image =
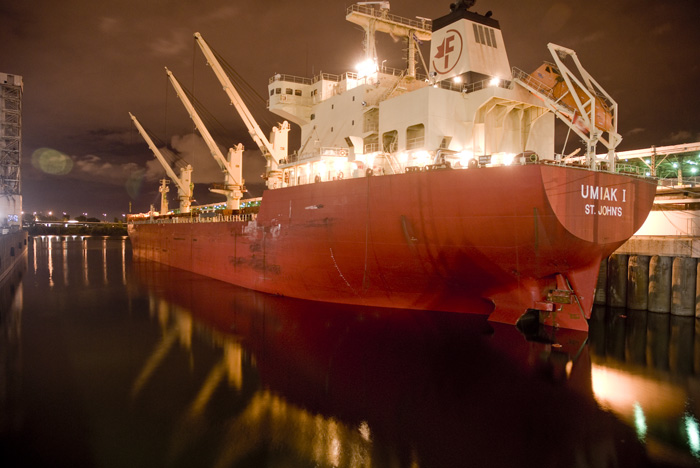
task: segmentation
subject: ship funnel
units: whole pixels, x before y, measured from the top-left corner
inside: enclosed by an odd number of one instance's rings
[[[461,1],[452,5],[450,13],[433,21],[433,33],[431,42],[430,65],[430,75],[437,81],[452,79],[467,85],[496,78],[503,80],[511,80],[511,71],[499,23],[488,12],[485,16],[468,10],[474,1]]]

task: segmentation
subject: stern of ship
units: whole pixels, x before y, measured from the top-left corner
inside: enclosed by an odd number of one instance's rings
[[[519,254],[529,265],[512,274],[512,280],[490,290],[487,295],[494,303],[494,310],[488,318],[492,321],[513,324],[525,328],[543,325],[554,328],[588,331],[587,321],[590,317],[601,260],[608,257],[640,228],[652,207],[657,185],[653,180],[628,175],[555,165],[541,164],[540,169],[545,196],[543,206],[535,209],[534,244],[520,248]]]

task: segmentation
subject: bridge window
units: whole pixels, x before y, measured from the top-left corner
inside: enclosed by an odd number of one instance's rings
[[[302,91],[299,89],[295,89],[294,92],[295,96],[302,96]]]

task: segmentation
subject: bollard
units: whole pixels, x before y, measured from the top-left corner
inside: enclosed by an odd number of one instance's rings
[[[599,269],[598,279],[597,280],[594,298],[594,304],[599,305],[606,305],[607,274],[608,259],[604,258],[601,262]]]
[[[648,310],[654,312],[669,313],[671,306],[671,289],[672,267],[672,258],[664,256],[653,256],[650,261],[649,270],[649,281]]]
[[[614,254],[609,257],[608,261],[607,278],[608,282],[607,295],[607,304],[612,307],[626,307],[627,267],[628,255],[622,254]]]
[[[628,268],[627,298],[627,308],[634,310],[642,310],[646,311],[648,307],[649,277],[649,270],[650,256],[640,255],[632,255],[629,257]]]
[[[677,257],[673,260],[672,277],[671,312],[673,315],[694,317],[695,313],[696,274],[697,266],[697,259],[689,257]]]

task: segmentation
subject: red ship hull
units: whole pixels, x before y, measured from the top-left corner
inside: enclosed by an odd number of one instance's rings
[[[544,324],[586,331],[600,262],[622,244],[642,225],[652,207],[656,186],[652,180],[547,163],[462,170],[439,170],[326,182],[265,191],[257,219],[245,222],[129,223],[134,255],[259,291],[310,300],[385,307],[491,314],[491,320],[514,323],[529,309],[542,309]],[[573,290],[568,304],[552,300],[550,291]]]

